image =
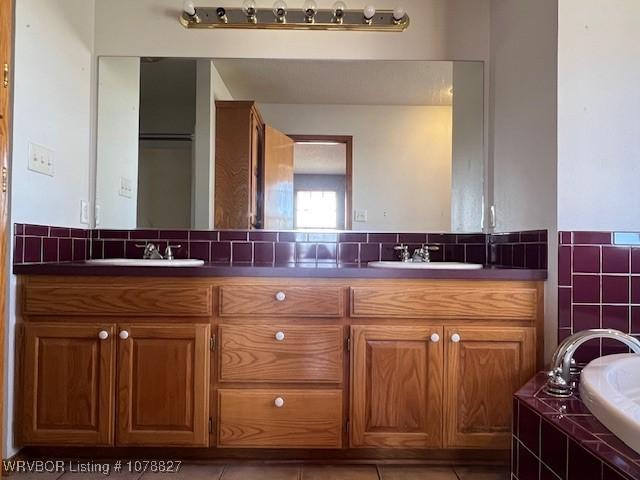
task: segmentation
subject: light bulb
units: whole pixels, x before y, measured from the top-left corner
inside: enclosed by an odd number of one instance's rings
[[[393,11],[393,19],[396,21],[400,21],[405,18],[406,13],[405,9],[401,6],[397,6]]]
[[[315,15],[317,11],[317,4],[315,0],[307,0],[304,3],[303,8],[303,12],[304,12],[306,17],[309,18],[313,18]]]
[[[257,9],[256,8],[256,2],[253,0],[245,0],[242,5],[242,10],[244,14],[248,17],[253,17],[256,13]]]
[[[371,21],[372,20],[376,13],[376,8],[372,5],[368,5],[364,8],[363,13],[364,17],[367,21]]]
[[[274,14],[279,20],[284,18],[286,16],[287,10],[287,5],[284,0],[276,0],[276,1],[273,6],[273,10]]]
[[[344,2],[339,0],[334,3],[332,7],[333,13],[334,13],[334,17],[339,19],[343,17],[344,16],[344,12],[347,8],[345,3]]]
[[[183,11],[188,15],[192,17],[195,16],[196,12],[195,6],[193,1],[189,0],[186,0],[183,5]]]

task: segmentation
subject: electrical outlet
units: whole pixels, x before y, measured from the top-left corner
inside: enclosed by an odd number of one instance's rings
[[[90,220],[89,213],[89,203],[83,200],[81,200],[81,209],[80,222],[84,224],[89,224]]]
[[[101,209],[100,205],[95,204],[95,222],[96,226],[100,225],[101,223]]]
[[[489,215],[489,224],[490,228],[495,228],[497,224],[496,213],[496,208],[495,204],[490,206]]]
[[[120,177],[120,182],[119,195],[125,198],[132,198],[133,194],[133,189],[132,180],[128,178],[124,177]]]
[[[32,171],[53,177],[55,174],[55,156],[53,151],[45,147],[33,143],[29,143],[28,150],[28,169]]]

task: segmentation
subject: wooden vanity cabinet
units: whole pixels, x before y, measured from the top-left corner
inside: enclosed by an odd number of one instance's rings
[[[215,198],[214,202],[215,214],[214,224],[216,229],[241,229],[262,228],[262,199],[261,176],[264,151],[264,123],[254,101],[216,101],[215,186]]]
[[[437,448],[442,447],[442,423],[444,351],[441,341],[442,327],[429,325],[417,326],[377,326],[354,326],[351,330],[352,357],[351,370],[352,399],[350,416],[351,418],[351,447]]]
[[[26,323],[23,327],[22,441],[26,445],[128,446],[132,445],[163,446],[208,446],[209,325],[125,324],[97,323],[95,318],[82,318],[86,323]]]
[[[162,445],[207,446],[208,442],[209,325],[140,325],[120,324],[117,357],[118,379],[117,384],[118,416],[116,436],[116,444],[122,446],[143,445],[147,446]]]
[[[115,324],[73,324],[27,323],[21,329],[23,350],[22,369],[22,396],[21,407],[22,441],[28,445],[113,445],[114,434],[115,337]]]
[[[530,327],[458,326],[445,328],[445,355],[446,359],[445,378],[445,446],[451,448],[493,448],[508,449],[511,443],[512,396],[515,392],[535,374],[535,329]]]

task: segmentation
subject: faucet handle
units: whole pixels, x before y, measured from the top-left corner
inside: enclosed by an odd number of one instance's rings
[[[440,247],[435,245],[422,244],[422,248],[428,251],[439,251],[440,249]]]
[[[173,249],[178,249],[182,248],[182,245],[167,245],[166,249],[165,250],[165,258],[168,260],[174,260],[174,254]]]
[[[403,244],[399,244],[401,245],[395,246],[393,248],[394,250],[399,251],[408,251],[408,246]]]

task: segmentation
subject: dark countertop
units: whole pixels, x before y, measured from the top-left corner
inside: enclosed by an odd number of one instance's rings
[[[279,266],[235,265],[207,263],[203,266],[189,267],[100,266],[79,262],[75,263],[49,263],[17,264],[12,267],[15,275],[103,276],[206,277],[275,277],[320,278],[425,279],[462,279],[539,281],[547,279],[547,270],[541,270],[488,267],[478,270],[416,270],[372,268],[365,265],[301,264]]]

